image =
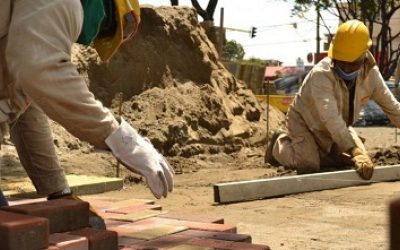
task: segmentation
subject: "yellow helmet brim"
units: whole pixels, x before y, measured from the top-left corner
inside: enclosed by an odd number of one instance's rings
[[[139,4],[137,0],[114,0],[116,8],[117,13],[117,28],[115,33],[112,37],[108,37],[96,38],[94,41],[94,47],[102,61],[108,61],[117,51],[125,39],[133,37],[137,30],[138,26],[140,22],[140,8]],[[126,15],[132,15],[134,23],[132,27],[128,34],[124,34],[124,30],[126,23]]]

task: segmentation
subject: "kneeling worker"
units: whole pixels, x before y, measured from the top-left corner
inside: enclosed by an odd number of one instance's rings
[[[340,25],[335,36],[332,41],[328,53],[328,57],[322,60],[309,72],[288,111],[286,120],[287,132],[276,131],[272,136],[266,152],[265,161],[273,165],[279,164],[291,168],[296,169],[298,173],[310,173],[319,171],[321,167],[353,166],[363,179],[369,179],[373,176],[374,166],[362,142],[351,125],[356,121],[362,108],[367,104],[368,100],[373,100],[378,104],[396,126],[400,128],[400,105],[386,85],[372,55],[369,51],[372,42],[367,27],[361,22],[357,20],[350,20]]]

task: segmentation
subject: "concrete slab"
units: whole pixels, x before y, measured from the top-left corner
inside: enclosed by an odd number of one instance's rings
[[[281,196],[291,194],[306,192],[340,188],[359,185],[364,185],[379,182],[400,180],[400,165],[394,165],[390,166],[384,166],[376,167],[373,176],[371,180],[365,180],[361,179],[355,170],[349,170],[330,172],[292,176],[246,181],[233,182],[216,184],[214,186],[214,201],[218,203],[227,203],[254,200]]]

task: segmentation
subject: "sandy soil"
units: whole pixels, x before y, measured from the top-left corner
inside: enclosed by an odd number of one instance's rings
[[[388,228],[387,213],[387,203],[399,194],[400,183],[380,183],[367,186],[294,195],[280,198],[224,205],[214,204],[212,185],[217,182],[243,180],[295,174],[283,168],[272,168],[263,163],[264,146],[267,134],[265,105],[260,105],[245,84],[233,77],[219,61],[215,48],[200,27],[195,10],[184,8],[147,8],[142,8],[142,22],[138,36],[131,45],[124,46],[108,65],[98,63],[98,59],[89,48],[81,50],[75,47],[73,61],[95,95],[116,113],[120,113],[154,144],[156,148],[166,156],[177,172],[175,190],[169,197],[158,202],[165,210],[183,213],[207,213],[225,218],[226,222],[237,225],[239,233],[252,234],[254,242],[268,245],[273,249],[383,249],[388,247],[387,232]],[[64,129],[52,122],[55,146],[62,165],[67,173],[107,176],[115,176],[117,163],[111,155],[97,153],[87,144],[66,133]],[[358,128],[360,135],[367,139],[366,144],[376,164],[384,165],[400,163],[394,127]],[[1,147],[0,172],[2,184],[26,175],[11,143],[7,143]],[[126,187],[120,191],[103,194],[131,198],[153,198],[140,178],[123,169],[121,175],[126,181]],[[280,127],[285,116],[275,109],[270,108],[270,129]],[[120,112],[114,98],[120,91],[124,101]]]
[[[252,235],[254,243],[267,244],[273,249],[385,249],[388,245],[388,203],[395,198],[400,198],[400,182],[380,183],[364,186],[292,195],[286,197],[223,205],[214,204],[212,184],[222,182],[266,178],[274,176],[296,174],[281,168],[269,168],[263,162],[264,148],[246,148],[235,154],[200,155],[188,158],[176,157],[169,157],[169,161],[176,168],[175,189],[168,197],[157,201],[165,210],[187,214],[208,214],[225,218],[226,223],[237,225],[238,232]],[[57,149],[61,162],[67,173],[77,173],[108,176],[114,176],[116,163],[112,156],[93,152],[88,145],[78,141],[74,138],[60,137],[56,135]],[[370,151],[385,152],[382,156],[398,160],[395,137],[396,130],[391,127],[377,127],[373,128],[357,128],[358,133],[367,139],[366,145]],[[122,174],[126,181],[124,190],[100,194],[102,196],[117,196],[121,198],[141,198],[154,199],[140,177],[131,174],[123,169]],[[1,165],[2,187],[9,180],[25,176],[25,172],[20,165],[13,146],[3,144]]]
[[[176,178],[175,190],[168,198],[157,201],[165,210],[187,214],[192,213],[216,215],[225,218],[226,223],[237,225],[239,233],[252,234],[253,242],[268,245],[273,249],[368,249],[372,250],[388,248],[388,203],[395,198],[400,198],[400,182],[376,183],[370,185],[292,195],[280,198],[268,199],[224,205],[218,205],[213,202],[213,192],[212,185],[219,182],[265,178],[278,172],[274,169],[269,169],[257,164],[252,166],[228,157],[220,162],[211,163],[207,165],[200,161],[193,161],[193,166],[198,166],[195,171],[178,174]],[[367,138],[366,144],[368,148],[395,146],[395,129],[386,127],[376,127],[374,128],[357,128],[357,132]],[[117,196],[131,198],[153,198],[144,185],[127,185],[124,190],[102,194],[102,196]],[[249,161],[257,162],[258,153],[254,151],[253,159]]]

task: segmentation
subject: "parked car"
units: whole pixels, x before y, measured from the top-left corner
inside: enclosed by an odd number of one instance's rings
[[[360,117],[359,118],[356,122],[354,126],[367,126],[386,125],[390,124],[390,120],[389,119],[383,111],[374,101],[370,100],[364,108],[360,113]],[[390,81],[385,81],[386,84],[392,92],[393,93],[395,93],[396,88],[394,82],[389,80]],[[395,95],[396,99],[400,102],[400,96]]]

